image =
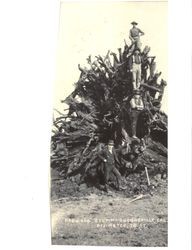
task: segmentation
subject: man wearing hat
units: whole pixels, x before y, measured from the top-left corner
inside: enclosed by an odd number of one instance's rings
[[[132,56],[130,56],[129,61],[129,68],[132,73],[132,78],[133,90],[139,89],[140,88],[141,80],[141,58],[140,51],[137,47],[137,49],[135,49]]]
[[[104,146],[98,156],[102,161],[99,167],[100,172],[103,174],[105,185],[105,190],[108,191],[108,182],[111,174],[112,172],[115,176],[117,181],[117,187],[119,190],[123,190],[127,187],[122,185],[122,180],[123,182],[121,175],[119,171],[116,167],[116,162],[117,158],[114,147],[114,143],[111,139],[106,146]]]
[[[131,112],[130,113],[131,122],[132,138],[137,138],[136,134],[137,126],[138,117],[140,113],[144,108],[144,105],[143,100],[141,95],[140,90],[134,90],[132,99],[130,101]]]
[[[140,90],[134,90],[133,94],[134,92],[134,94],[131,100],[130,101],[130,105],[132,109],[139,110],[143,110],[144,108],[144,106],[143,99],[142,99]]]
[[[134,43],[135,48],[139,48],[140,49],[141,47],[140,36],[144,35],[144,32],[140,30],[140,29],[136,27],[139,24],[134,21],[131,23],[133,26],[131,30],[130,29],[129,37],[132,43],[133,45]]]

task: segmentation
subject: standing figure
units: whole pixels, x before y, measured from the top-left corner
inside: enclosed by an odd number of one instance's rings
[[[108,147],[103,147],[98,155],[98,156],[101,160],[101,163],[98,170],[100,174],[103,178],[104,179],[105,191],[108,192],[108,182],[111,175],[112,174],[116,177],[117,185],[117,189],[120,190],[127,189],[125,188],[127,187],[122,185],[122,180],[121,175],[119,171],[116,167],[116,156],[114,148],[114,144],[113,141],[110,141],[107,146]]]
[[[130,114],[131,122],[132,138],[137,138],[136,133],[137,129],[137,125],[138,117],[140,113],[144,108],[144,105],[142,97],[139,90],[136,90],[135,92],[134,90],[134,94],[131,100],[130,101],[130,105],[131,109]]]
[[[141,58],[140,51],[139,49],[135,49],[133,54],[129,59],[129,66],[130,70],[132,73],[132,78],[133,90],[139,89],[141,84]]]
[[[165,87],[167,86],[167,82],[162,79],[160,85],[161,92],[159,92],[158,101],[161,102],[163,97]]]
[[[129,37],[135,49],[138,48],[140,49],[141,47],[140,36],[144,35],[144,32],[140,30],[140,29],[136,27],[139,24],[134,21],[131,23],[133,26],[131,30],[130,29]]]

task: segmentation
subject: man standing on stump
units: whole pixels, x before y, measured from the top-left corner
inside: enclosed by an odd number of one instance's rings
[[[134,21],[131,23],[133,26],[131,30],[130,29],[129,37],[131,41],[134,48],[134,49],[138,48],[141,49],[141,47],[140,36],[144,35],[144,32],[140,30],[140,29],[136,27],[139,24]]]
[[[130,114],[131,122],[132,138],[138,139],[137,138],[136,134],[137,126],[138,117],[140,113],[144,108],[144,105],[141,94],[139,90],[135,90],[133,94],[133,96],[131,100],[130,101],[130,106],[131,110]]]
[[[129,68],[132,73],[132,78],[133,90],[136,90],[140,88],[141,80],[141,58],[140,51],[138,48],[134,50],[133,54],[129,59]]]

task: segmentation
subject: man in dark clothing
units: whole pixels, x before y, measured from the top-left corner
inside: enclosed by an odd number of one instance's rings
[[[146,148],[146,145],[144,139],[139,140],[139,139],[135,140],[131,140],[133,141],[128,145],[129,146],[129,150],[127,152],[127,145],[120,146],[116,151],[118,161],[117,162],[118,166],[119,164],[119,168],[123,176],[125,177],[127,173],[127,171],[134,170],[137,168],[138,162],[138,158],[142,155]]]
[[[138,158],[142,155],[146,148],[145,140],[143,139],[142,138],[140,142],[136,141],[133,141],[131,146],[132,148],[130,153],[128,154],[127,159],[127,160],[131,162],[133,170],[135,170],[137,168],[138,162],[137,163]]]
[[[100,152],[98,155],[98,156],[102,161],[100,165],[99,166],[99,171],[103,176],[104,178],[105,190],[108,191],[108,183],[111,173],[112,173],[115,175],[117,183],[117,188],[120,190],[126,189],[126,187],[121,185],[122,179],[121,175],[117,168],[116,167],[116,162],[115,158],[116,156],[114,148],[114,143],[111,141],[110,141],[107,146],[108,147],[104,146],[102,147]]]

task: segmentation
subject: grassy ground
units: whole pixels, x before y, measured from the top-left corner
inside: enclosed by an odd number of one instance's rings
[[[108,194],[93,187],[87,187],[85,183],[79,186],[74,182],[67,180],[58,179],[57,173],[52,171],[51,206],[52,234],[52,244],[61,245],[76,245],[121,246],[138,246],[163,247],[167,246],[167,180],[161,179],[158,174],[151,178],[151,188],[139,189],[130,195],[129,189],[120,192],[111,188]],[[140,197],[140,199],[133,201],[134,197]],[[141,185],[147,186],[146,180]]]

